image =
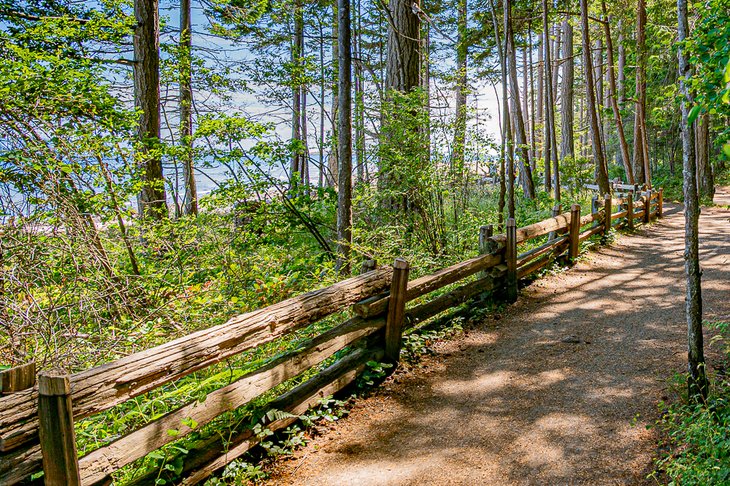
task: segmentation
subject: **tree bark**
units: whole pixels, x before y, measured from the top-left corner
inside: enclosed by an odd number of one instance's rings
[[[627,179],[627,183],[634,184],[634,179],[630,164],[628,143],[626,139],[621,115],[616,94],[616,84],[613,59],[613,46],[609,22],[604,23],[604,31],[606,40],[607,54],[607,69],[609,85],[609,98],[612,108],[615,122],[619,139],[621,159],[623,163]],[[602,0],[602,6],[604,17],[608,18],[605,0]]]
[[[389,3],[389,11],[391,22],[388,23],[388,48],[386,64],[386,80],[385,84],[386,90],[394,90],[403,93],[408,93],[420,86],[419,79],[420,55],[419,45],[420,35],[420,24],[418,16],[413,12],[410,0],[395,0]]]
[[[339,95],[338,110],[338,137],[339,171],[337,221],[338,251],[337,267],[342,275],[350,274],[350,249],[352,242],[352,140],[351,93],[351,35],[350,0],[338,0],[338,19],[339,29],[338,33],[339,53],[338,88]]]
[[[545,138],[545,163],[546,189],[549,193],[551,186],[554,191],[554,197],[556,201],[560,201],[560,187],[559,164],[557,156],[557,147],[555,130],[554,107],[555,102],[553,89],[554,85],[553,78],[553,71],[549,37],[550,25],[548,19],[549,7],[548,0],[543,0],[543,29],[546,36],[544,44],[545,75],[546,79],[545,86],[546,91],[545,96],[545,128],[544,132]],[[552,171],[552,181],[548,181],[549,177]],[[549,166],[552,160],[552,168]]]
[[[134,10],[136,23],[133,38],[134,58],[134,78],[135,106],[140,113],[138,129],[138,138],[141,143],[138,161],[139,166],[142,171],[142,188],[138,197],[140,216],[160,220],[168,216],[165,188],[161,156],[155,153],[160,140],[159,45],[159,16],[157,0],[134,0]]]
[[[610,189],[601,138],[601,134],[596,107],[593,74],[593,66],[588,21],[588,13],[587,0],[580,0],[581,16],[581,23],[584,71],[587,111],[590,123],[590,132],[596,169],[596,177],[599,188],[602,194],[606,194],[610,193]]]
[[[181,51],[179,88],[180,92],[180,139],[183,149],[183,170],[184,188],[183,213],[187,215],[198,215],[197,191],[194,173],[194,165],[192,148],[192,105],[193,95],[191,79],[192,71],[191,4],[191,0],[181,0],[180,7],[180,43]]]
[[[354,37],[354,51],[356,59],[354,68],[355,82],[355,147],[357,170],[356,169],[358,183],[363,183],[365,179],[365,129],[364,106],[363,70],[361,12],[361,0],[356,0],[355,9],[356,7],[356,31]]]
[[[528,21],[529,43],[528,49],[529,63],[529,77],[530,99],[530,115],[529,119],[530,125],[530,133],[531,153],[532,169],[534,175],[536,172],[536,159],[538,158],[536,144],[536,116],[534,75],[533,56],[533,48],[532,25],[531,20]]]
[[[618,101],[621,106],[626,101],[625,94],[625,84],[626,80],[625,76],[626,54],[624,43],[623,20],[619,20],[618,25],[619,34],[618,41]]]
[[[710,136],[709,132],[710,118],[709,113],[705,113],[697,119],[695,123],[697,163],[697,177],[699,196],[701,199],[712,200],[714,196],[714,179],[712,167],[710,161]]]
[[[539,45],[538,50],[537,81],[536,112],[535,118],[536,117],[538,128],[542,127],[544,122],[544,49],[543,45],[546,37],[544,32],[538,36]],[[539,130],[536,130],[537,147],[536,155],[539,159],[544,157],[544,141],[540,140],[540,136]],[[549,178],[545,178],[545,190],[550,191],[549,187],[550,183]]]
[[[637,0],[637,25],[636,29],[637,41],[636,45],[637,53],[636,78],[636,90],[634,132],[633,166],[634,178],[637,183],[649,183],[646,177],[644,156],[645,152],[644,147],[643,125],[644,121],[644,111],[646,104],[646,91],[645,68],[646,63],[645,54],[646,0]]]
[[[332,137],[330,153],[328,158],[329,176],[330,186],[336,187],[339,179],[338,144],[337,126],[338,114],[338,82],[339,46],[338,19],[337,6],[338,0],[332,0],[333,5],[332,40],[332,64],[333,72],[331,116],[332,132],[331,137]]]
[[[514,117],[516,122],[515,131],[517,144],[516,149],[520,153],[523,188],[525,195],[528,199],[535,199],[535,191],[529,157],[528,142],[525,132],[525,127],[520,100],[520,92],[517,75],[516,49],[514,43],[514,35],[512,27],[511,12],[511,3],[505,13],[506,17],[506,52],[509,63],[509,78],[511,89],[511,98],[514,111]]]
[[[507,1],[503,1],[504,43],[504,48],[501,56],[501,71],[503,91],[503,123],[505,155],[505,162],[507,174],[508,218],[514,218],[515,212],[515,190],[514,157],[512,128],[510,122],[510,118],[507,65],[507,57],[509,57],[509,33],[511,29],[511,2]],[[499,44],[499,36],[497,30],[496,35]]]
[[[708,384],[705,372],[705,364],[703,344],[702,314],[701,275],[699,260],[699,244],[698,223],[700,210],[697,189],[694,139],[689,122],[689,111],[693,101],[689,88],[684,80],[690,76],[691,72],[689,62],[682,47],[689,34],[689,28],[687,16],[687,0],[677,0],[679,49],[678,50],[680,90],[683,96],[681,104],[681,124],[683,155],[683,190],[685,202],[684,212],[685,216],[685,250],[684,254],[685,264],[686,290],[685,310],[688,329],[688,386],[689,396],[703,402],[708,392]]]
[[[467,4],[466,0],[458,0],[457,5],[457,30],[458,34],[456,48],[456,65],[457,71],[456,75],[455,98],[455,123],[451,165],[452,176],[457,172],[463,169],[465,153],[466,125],[467,119],[467,56],[468,52],[467,35]]]
[[[561,121],[561,158],[575,158],[574,141],[574,75],[573,42],[573,28],[568,18],[563,21],[563,62],[561,91],[561,108],[562,112]]]
[[[302,108],[301,104],[302,100],[301,93],[301,74],[300,69],[303,52],[303,14],[301,0],[295,0],[293,7],[293,17],[294,27],[291,52],[292,68],[292,142],[302,141],[301,119]],[[292,153],[291,164],[290,170],[292,183],[295,183],[302,179],[303,175],[302,152],[301,147],[295,147]]]

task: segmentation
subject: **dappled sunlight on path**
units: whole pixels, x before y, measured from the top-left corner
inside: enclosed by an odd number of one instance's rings
[[[655,431],[645,428],[657,419],[657,402],[663,399],[673,374],[684,370],[686,342],[684,313],[683,216],[680,207],[667,205],[664,219],[595,252],[591,252],[569,271],[541,279],[522,290],[520,300],[452,341],[439,345],[436,356],[426,358],[420,368],[395,375],[373,396],[357,403],[349,417],[296,453],[291,461],[281,462],[272,484],[594,484],[652,484],[645,476],[651,471],[656,442]],[[709,320],[730,319],[730,211],[716,207],[703,209],[700,228],[705,317]],[[717,201],[730,200],[728,193],[721,190]]]

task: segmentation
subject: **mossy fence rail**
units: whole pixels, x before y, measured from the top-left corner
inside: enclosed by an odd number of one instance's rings
[[[44,471],[43,480],[48,485],[109,484],[112,473],[192,431],[185,423],[204,425],[222,414],[235,409],[347,348],[346,354],[313,377],[268,403],[269,408],[293,414],[265,424],[271,431],[286,427],[323,397],[332,395],[353,382],[369,360],[399,361],[403,330],[488,291],[498,291],[504,299],[516,300],[518,280],[539,270],[561,255],[571,261],[578,256],[580,242],[596,234],[606,234],[615,222],[633,229],[636,219],[648,222],[652,216],[662,216],[662,191],[629,192],[623,197],[594,198],[591,213],[582,216],[580,206],[574,204],[570,211],[519,229],[512,218],[506,222],[505,233],[493,235],[491,226],[481,228],[479,239],[480,255],[409,282],[409,263],[397,258],[393,266],[378,268],[320,290],[310,292],[234,318],[222,324],[82,372],[70,375],[61,370],[41,371],[37,377],[32,363],[2,372],[0,404],[0,485],[10,485],[27,482],[32,474]],[[350,306],[355,316],[224,387],[209,393],[203,403],[192,401],[80,458],[75,444],[74,422],[101,412],[216,363],[282,337]],[[260,440],[252,430],[243,430],[226,442],[215,436],[187,456],[182,474],[184,484],[195,484],[255,446]],[[476,274],[476,279],[418,305],[407,307],[408,302]],[[526,241],[549,234],[545,243],[519,254],[518,246]],[[166,432],[171,429],[179,429],[174,436]]]

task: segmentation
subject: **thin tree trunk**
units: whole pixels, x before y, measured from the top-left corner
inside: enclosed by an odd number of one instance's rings
[[[326,83],[324,49],[324,26],[321,18],[319,24],[320,36],[319,40],[320,82],[320,88],[319,92],[320,100],[319,126],[318,161],[318,187],[321,188],[325,185],[325,173],[326,171],[324,158],[325,138],[325,120],[326,116],[325,109],[325,99]]]
[[[337,220],[338,254],[337,267],[342,275],[350,274],[350,249],[352,242],[352,147],[351,84],[351,37],[350,0],[338,0],[338,19],[339,29],[338,33],[339,53],[338,88],[339,95],[338,112],[338,131],[339,175]]]
[[[455,122],[451,164],[451,172],[452,182],[461,184],[464,168],[467,114],[467,58],[468,53],[467,36],[467,0],[457,0],[457,24],[456,63],[455,110]],[[455,216],[454,221],[458,220],[459,205],[454,204]]]
[[[633,166],[634,176],[637,183],[648,183],[645,171],[643,126],[642,126],[644,118],[646,81],[645,80],[645,28],[647,19],[646,16],[646,0],[637,0],[637,23],[636,32],[637,38],[636,47],[637,51],[636,80],[634,135]]]
[[[552,70],[552,91],[553,101],[557,101],[559,71],[560,63],[558,62],[560,58],[562,36],[561,27],[559,24],[553,24],[551,28],[553,31],[553,47],[551,52]]]
[[[635,184],[634,179],[630,164],[628,143],[625,136],[623,123],[616,95],[616,83],[614,71],[613,56],[613,46],[609,22],[607,21],[604,25],[604,31],[606,40],[607,54],[607,69],[609,85],[609,98],[612,108],[615,122],[619,139],[621,157],[624,167],[628,184]],[[602,0],[602,7],[605,18],[608,18],[605,0]]]
[[[332,47],[332,61],[333,73],[332,96],[331,119],[332,128],[331,139],[331,147],[328,161],[330,184],[333,187],[337,187],[339,179],[338,135],[337,131],[338,109],[339,102],[338,99],[338,70],[339,58],[338,7],[338,0],[333,0]]]
[[[511,24],[511,2],[503,2],[504,40],[504,46],[503,53],[501,57],[501,71],[503,90],[503,109],[504,131],[507,179],[508,203],[508,218],[515,218],[515,191],[514,156],[512,131],[510,123],[509,97],[508,90],[507,57],[509,57]]]
[[[136,22],[133,39],[134,57],[134,78],[135,106],[140,113],[138,135],[142,147],[139,156],[139,165],[142,170],[142,187],[138,197],[140,216],[158,220],[168,217],[165,187],[161,158],[156,149],[160,139],[159,44],[159,17],[157,0],[134,0],[134,10]]]
[[[193,95],[191,79],[192,71],[191,5],[191,0],[181,0],[180,9],[180,38],[181,54],[179,91],[180,89],[180,141],[183,147],[183,170],[184,188],[183,213],[187,215],[198,215],[197,191],[194,173],[192,142],[192,105]]]
[[[532,171],[534,175],[536,172],[536,159],[538,158],[536,146],[536,116],[534,75],[533,56],[532,54],[533,48],[532,23],[528,20],[529,44],[528,48],[529,62],[529,75],[530,97],[530,115],[529,119],[530,123],[530,135],[531,151]]]
[[[514,43],[514,35],[512,30],[511,11],[511,3],[504,14],[507,15],[506,23],[506,56],[509,62],[509,77],[511,89],[511,95],[512,105],[514,109],[514,117],[516,121],[515,131],[517,144],[516,149],[520,154],[523,187],[525,195],[528,199],[535,199],[535,190],[532,175],[529,156],[528,143],[525,132],[525,128],[520,99],[520,92],[517,75],[516,49]]]
[[[539,47],[538,52],[537,79],[536,117],[538,128],[542,128],[544,123],[544,49],[543,45],[546,37],[544,32],[538,36]],[[544,148],[544,142],[540,136],[539,130],[536,130],[537,150],[535,155],[539,158],[543,158]],[[549,191],[550,180],[546,177],[545,190]]]
[[[365,153],[364,110],[363,68],[362,44],[361,7],[361,0],[356,0],[356,32],[354,36],[354,51],[357,59],[355,63],[355,146],[357,170],[356,170],[358,182],[362,184],[365,180]]]
[[[573,28],[568,18],[563,21],[563,66],[561,102],[561,108],[562,112],[561,121],[561,158],[575,158],[574,139],[574,129],[573,125],[574,121],[574,70],[573,47]]]
[[[624,42],[623,20],[619,20],[618,25],[619,34],[618,43],[618,101],[621,106],[626,101],[625,94],[625,84],[626,80],[625,76],[626,52]]]
[[[590,132],[596,169],[596,177],[599,188],[602,194],[606,194],[610,193],[610,189],[607,171],[602,144],[600,128],[596,109],[595,90],[592,65],[593,67],[588,21],[588,13],[587,0],[580,0],[581,16],[581,29],[582,35],[583,57],[587,112],[590,120]]]
[[[693,103],[692,95],[685,81],[691,74],[689,62],[685,55],[682,45],[689,35],[689,29],[687,15],[687,0],[677,0],[678,18],[678,32],[679,48],[678,52],[679,66],[680,91],[683,95],[681,106],[682,117],[681,122],[683,154],[683,188],[685,203],[685,250],[684,254],[685,264],[686,289],[685,308],[688,331],[688,386],[689,396],[703,402],[708,392],[708,383],[705,372],[702,319],[701,274],[699,259],[699,240],[698,223],[700,211],[697,189],[694,139],[689,121],[689,111]]]
[[[542,4],[543,8],[543,35],[542,40],[543,62],[543,76],[544,82],[541,88],[544,92],[542,97],[543,101],[544,114],[543,119],[543,150],[544,172],[544,181],[545,191],[549,193],[552,191],[552,178],[551,173],[552,169],[551,158],[552,153],[551,146],[552,139],[550,131],[550,127],[549,106],[550,102],[549,91],[551,85],[550,72],[550,61],[548,55],[550,48],[550,42],[548,26],[547,6],[548,6],[547,0],[543,0]]]
[[[524,117],[525,131],[529,154],[530,166],[531,172],[534,173],[535,164],[532,156],[531,143],[530,119],[532,118],[531,105],[530,106],[529,95],[528,66],[527,63],[528,54],[527,53],[528,47],[526,44],[522,50],[522,104]]]
[[[500,160],[500,189],[498,205],[498,224],[501,225],[504,220],[504,216],[505,198],[507,190],[507,186],[506,182],[507,172],[506,167],[508,158],[510,157],[511,146],[508,142],[510,131],[508,93],[505,56],[500,38],[499,26],[496,14],[496,8],[494,0],[490,0],[490,9],[495,35],[495,45],[496,45],[500,63],[500,70],[502,89],[501,137]],[[513,215],[514,209],[513,189],[512,188],[510,200],[511,204],[509,210]],[[514,181],[513,176],[511,176],[512,187]],[[509,162],[510,167],[514,164]]]
[[[697,119],[695,123],[697,163],[697,176],[699,196],[702,199],[712,200],[714,196],[714,178],[712,168],[710,161],[710,136],[709,132],[710,118],[709,113],[705,113]]]
[[[301,121],[302,105],[300,73],[298,67],[300,66],[303,53],[303,14],[301,0],[295,0],[293,16],[294,26],[291,53],[292,67],[292,142],[302,141]],[[290,170],[292,183],[294,184],[303,177],[302,153],[301,147],[295,147],[292,153]]]
[[[544,44],[545,74],[546,78],[545,87],[546,91],[545,96],[545,128],[544,132],[545,138],[545,161],[546,189],[549,193],[552,187],[554,191],[554,197],[558,202],[560,199],[560,189],[559,162],[557,156],[554,111],[554,94],[553,69],[549,37],[547,36]],[[545,33],[550,32],[550,25],[548,19],[549,5],[547,0],[543,0],[543,29]],[[551,173],[552,171],[552,181],[549,181]],[[550,166],[552,161],[552,169]]]

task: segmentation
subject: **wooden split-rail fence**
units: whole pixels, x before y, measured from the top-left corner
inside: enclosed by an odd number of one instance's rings
[[[519,229],[512,218],[507,221],[503,234],[493,234],[492,225],[480,228],[479,256],[409,281],[409,263],[398,258],[392,267],[376,268],[323,289],[311,292],[233,318],[225,323],[79,373],[69,374],[61,370],[42,371],[37,375],[33,363],[0,372],[0,485],[11,485],[27,482],[29,477],[41,471],[46,485],[109,484],[114,472],[193,431],[186,424],[202,426],[323,362],[346,347],[345,355],[312,377],[270,402],[267,407],[292,414],[265,424],[272,432],[289,426],[306,410],[351,384],[370,360],[398,362],[404,330],[479,295],[496,291],[511,302],[517,298],[518,280],[540,270],[560,256],[576,259],[581,241],[597,234],[607,234],[616,220],[632,229],[637,219],[647,223],[652,216],[662,216],[662,189],[619,198],[608,196],[594,203],[590,214],[582,215],[580,206],[573,205],[570,211]],[[350,306],[355,316],[224,387],[209,393],[204,402],[192,401],[79,458],[76,449],[74,423],[205,368],[285,336]],[[261,439],[251,430],[243,430],[229,440],[210,437],[187,456],[182,473],[182,484],[196,484],[255,446]],[[415,306],[406,304],[475,274],[475,279]],[[519,244],[549,234],[546,243],[519,254]],[[155,476],[145,482],[153,485]],[[176,435],[166,433],[176,428]]]

